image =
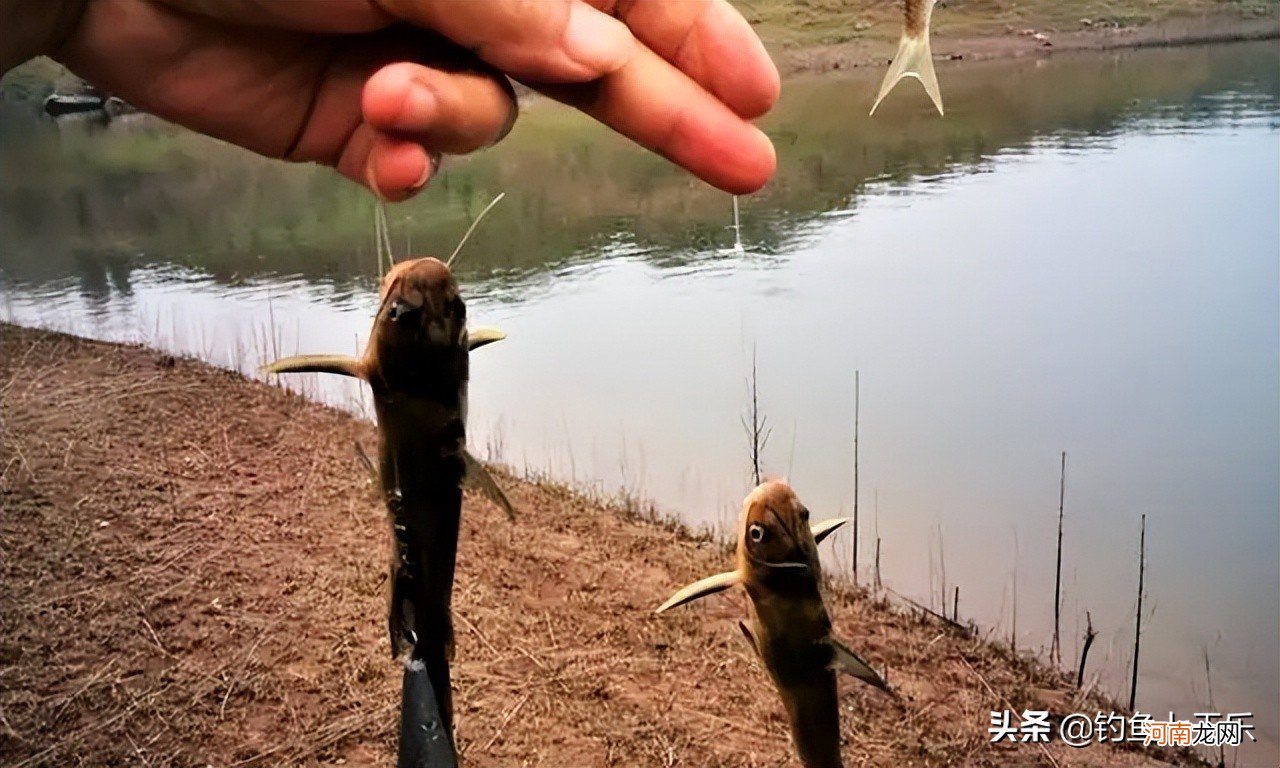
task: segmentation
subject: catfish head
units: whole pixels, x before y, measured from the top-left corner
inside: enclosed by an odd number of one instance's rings
[[[737,554],[738,570],[746,582],[771,583],[797,578],[816,582],[821,576],[816,541],[809,522],[810,513],[790,486],[783,480],[768,480],[756,487],[744,500],[740,526]]]
[[[744,500],[739,528],[735,570],[711,576],[682,588],[657,609],[658,613],[738,585],[747,585],[748,591],[755,585],[766,585],[774,589],[784,589],[790,586],[804,587],[818,583],[822,578],[816,546],[849,520],[842,518],[828,519],[810,527],[810,512],[784,480],[768,480],[756,487]]]
[[[449,407],[460,405],[468,378],[468,351],[506,337],[502,331],[490,328],[466,329],[466,308],[456,280],[446,264],[430,256],[398,262],[381,280],[379,304],[368,345],[360,358],[338,355],[303,355],[286,358],[264,366],[262,370],[268,373],[291,373],[314,372],[342,374],[365,380],[374,388],[375,395],[396,393],[413,396],[425,396]]]
[[[398,262],[383,278],[380,291],[380,303],[364,363],[368,370],[371,383],[396,391],[417,394],[445,394],[467,380],[468,339],[466,327],[466,308],[453,274],[444,263],[432,256]]]

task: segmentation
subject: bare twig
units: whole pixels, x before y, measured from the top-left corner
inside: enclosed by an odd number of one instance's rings
[[[1060,629],[1062,552],[1065,487],[1065,468],[1067,455],[1064,450],[1061,454],[1060,489],[1059,513],[1057,535],[1054,604],[1054,629],[1050,653],[1050,660],[1056,664],[1061,664]]]
[[[853,495],[852,570],[854,585],[858,584],[859,516],[859,449],[860,415],[860,371],[855,369],[855,407],[853,453]]]
[[[1136,700],[1136,693],[1139,669],[1139,658],[1144,574],[1145,568],[1145,523],[1146,515],[1143,513],[1141,520],[1138,593],[1135,630],[1131,685],[1129,700],[1129,711],[1134,711]]]
[[[1085,674],[1087,658],[1090,649],[1098,633],[1093,629],[1090,612],[1086,612],[1087,622],[1087,626],[1080,657],[1077,676],[1077,689],[1082,688]]]
[[[751,460],[754,483],[758,485],[761,481],[762,475],[761,465],[763,449],[769,438],[772,430],[767,425],[766,417],[761,413],[758,395],[758,374],[756,349],[753,344],[751,374],[748,384],[750,398],[748,415],[743,418],[743,425],[751,442]]]

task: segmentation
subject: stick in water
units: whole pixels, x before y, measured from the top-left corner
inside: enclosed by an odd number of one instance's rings
[[[741,235],[739,205],[739,200],[737,195],[733,195],[733,207],[735,240],[734,251],[738,253],[744,253],[744,248]]]
[[[1138,592],[1131,685],[1129,700],[1129,711],[1134,711],[1138,678],[1143,588],[1145,565],[1145,514],[1142,514],[1141,521]]]

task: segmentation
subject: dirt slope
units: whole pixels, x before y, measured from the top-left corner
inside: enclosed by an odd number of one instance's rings
[[[352,442],[373,443],[372,427],[260,383],[155,352],[0,325],[0,469],[0,765],[390,765],[399,692],[399,669],[390,658],[384,628],[385,522]],[[660,619],[651,610],[676,587],[728,565],[726,549],[545,485],[509,481],[522,515],[511,525],[488,502],[467,498],[455,603],[459,653],[455,665],[460,743],[466,766],[586,765],[780,766],[792,764],[778,701],[733,623],[742,611],[739,597],[722,597]],[[964,634],[840,590],[829,601],[839,630],[911,698],[901,706],[854,682],[841,683],[848,765],[1153,765],[1141,753],[987,744],[991,708],[1094,709],[1098,702],[1074,703],[1064,680]]]

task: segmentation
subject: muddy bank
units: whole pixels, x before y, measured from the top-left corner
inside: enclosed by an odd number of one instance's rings
[[[151,351],[0,325],[0,499],[0,761],[7,765],[388,765],[392,759],[400,679],[385,633],[386,529],[383,512],[352,445],[374,441],[370,425],[276,389],[203,364]],[[651,611],[673,588],[727,565],[725,547],[544,483],[507,480],[521,514],[514,525],[480,497],[467,498],[455,600],[458,650],[455,677],[459,741],[467,766],[595,766],[610,765],[773,766],[791,764],[781,707],[733,623],[744,611],[739,597],[722,597],[660,619]],[[990,709],[1109,710],[1098,698],[1080,699],[1063,677],[968,634],[844,589],[832,589],[829,602],[838,629],[909,698],[901,705],[851,681],[842,681],[846,760],[851,765],[1153,765],[1155,757],[1137,752],[987,743]]]
[[[1002,34],[950,35],[945,30],[933,36],[932,49],[936,60],[975,61],[1003,58],[1042,57],[1058,52],[1106,50],[1262,40],[1280,38],[1280,15],[1274,12],[1266,15],[1242,14],[1231,10],[1203,16],[1178,17],[1132,26],[1117,26],[1088,20],[1068,28],[1031,22],[1007,27]],[[860,67],[884,67],[893,55],[896,44],[887,40],[856,40],[840,44],[802,46],[773,51],[775,58],[784,74],[823,72]]]

